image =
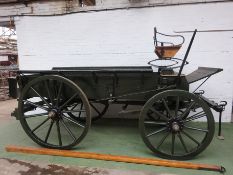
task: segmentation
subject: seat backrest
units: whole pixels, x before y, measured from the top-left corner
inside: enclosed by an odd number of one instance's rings
[[[184,37],[180,35],[169,35],[158,32],[156,28],[154,28],[154,38],[155,52],[157,56],[161,59],[169,59],[173,58],[182,46],[182,45],[184,42]],[[181,38],[182,41],[180,43],[176,44],[174,42],[160,41],[159,38],[161,36],[171,39],[171,40],[175,38]]]

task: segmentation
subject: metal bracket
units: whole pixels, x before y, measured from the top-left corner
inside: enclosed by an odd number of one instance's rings
[[[194,93],[207,81],[211,76],[211,75],[207,77],[206,78],[193,92]]]
[[[225,107],[227,104],[227,102],[225,101],[220,101],[220,104],[218,104],[219,109],[218,113],[219,111],[219,124],[218,135],[218,139],[223,140],[224,140],[224,138],[221,134],[222,122],[222,113],[225,109]]]
[[[15,108],[15,109],[11,114],[11,116],[16,118],[16,120],[19,120],[18,109],[19,108]]]
[[[194,94],[199,96],[204,94],[206,92],[203,90],[199,90],[198,92],[194,92]]]

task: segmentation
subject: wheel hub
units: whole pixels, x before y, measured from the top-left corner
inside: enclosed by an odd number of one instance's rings
[[[52,110],[48,113],[48,117],[52,119],[56,119],[58,116],[58,114],[56,110]]]
[[[172,130],[176,132],[180,131],[180,127],[178,123],[177,122],[173,122],[172,125]]]
[[[172,120],[168,121],[167,125],[169,130],[172,132],[176,133],[182,131],[183,125],[183,124],[182,120],[176,118],[174,119],[170,119]]]

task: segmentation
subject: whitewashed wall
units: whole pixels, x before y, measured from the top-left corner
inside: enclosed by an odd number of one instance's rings
[[[8,56],[1,56],[0,54],[0,61],[8,61]]]
[[[194,30],[196,27],[198,30],[213,29],[233,29],[233,2],[221,3],[158,7],[137,9],[122,10],[82,13],[52,17],[20,17],[16,23],[16,28],[18,37],[19,65],[20,69],[45,70],[57,66],[139,66],[137,65],[146,66],[147,62],[155,57],[153,50],[153,27],[156,26],[161,32],[168,33],[181,30]],[[231,110],[233,95],[233,72],[232,68],[233,60],[233,32],[216,32],[214,33],[198,33],[196,37],[189,57],[190,65],[186,66],[184,72],[189,73],[201,66],[217,67],[224,68],[224,72],[218,74],[212,77],[203,87],[206,92],[206,97],[212,97],[215,101],[225,100],[229,103],[223,117],[224,121],[231,121]],[[187,43],[177,56],[183,56],[187,46]],[[192,33],[184,34],[188,43]]]

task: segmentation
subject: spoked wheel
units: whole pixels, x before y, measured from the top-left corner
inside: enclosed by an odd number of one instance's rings
[[[89,101],[92,116],[91,117],[91,121],[95,121],[101,118],[106,112],[109,106],[108,102],[93,102]],[[78,121],[85,121],[86,117],[85,117],[84,113],[80,112],[75,112],[77,113],[68,113],[69,116],[74,119]],[[68,108],[68,109],[75,110],[82,110],[84,107],[82,102],[78,101],[79,102],[76,102],[69,107]]]
[[[182,160],[189,159],[197,155],[203,151],[210,143],[213,138],[215,126],[214,119],[212,114],[209,108],[205,102],[197,97],[197,96],[186,91],[178,90],[168,90],[155,95],[150,99],[149,99],[143,107],[140,116],[139,122],[139,126],[142,138],[146,145],[157,155],[163,158]],[[160,109],[156,108],[155,105],[160,105]]]
[[[90,115],[90,107],[87,98],[82,90],[74,83],[70,80],[66,78],[55,75],[50,76],[44,76],[34,79],[27,84],[24,88],[20,97],[18,105],[20,122],[23,128],[29,137],[34,141],[40,145],[48,148],[67,149],[71,149],[75,145],[79,143],[85,137],[87,133],[91,123]],[[85,121],[83,122],[77,121],[70,117],[67,113],[76,113],[79,112],[85,114]],[[67,109],[69,105],[74,103],[74,101],[78,101],[82,102],[83,106],[82,110]]]

